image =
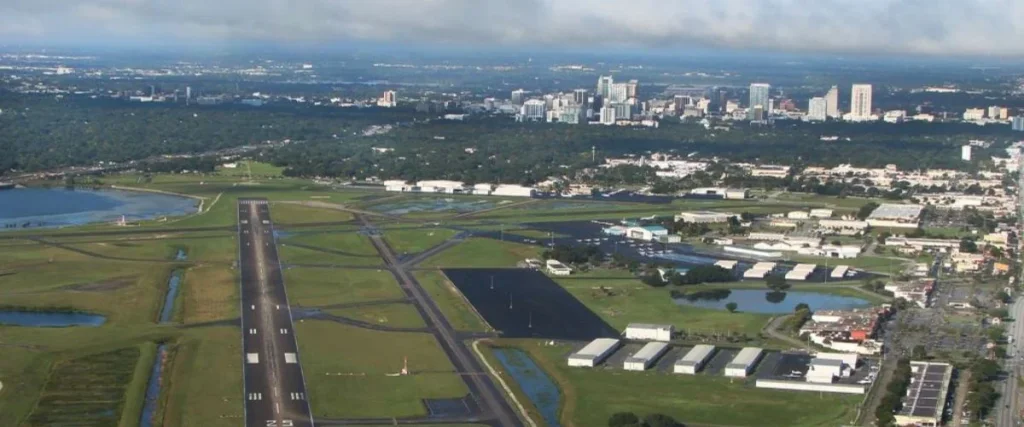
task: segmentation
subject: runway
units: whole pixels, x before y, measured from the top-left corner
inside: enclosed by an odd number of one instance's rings
[[[293,325],[274,239],[269,207],[265,199],[238,199],[238,216],[239,268],[241,275],[241,320],[243,347],[243,369],[245,408],[245,425],[249,427],[312,427],[313,423],[293,330]]]

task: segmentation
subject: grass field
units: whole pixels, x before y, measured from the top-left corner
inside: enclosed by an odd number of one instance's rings
[[[235,326],[219,326],[191,330],[180,338],[171,349],[172,357],[170,365],[165,372],[164,394],[168,397],[159,417],[163,426],[192,426],[233,427],[242,423],[243,411],[243,390],[240,331]]]
[[[307,320],[296,324],[296,337],[299,343],[301,360],[314,416],[327,417],[398,417],[424,415],[427,411],[420,401],[425,398],[452,398],[466,395],[468,390],[431,334],[378,332],[323,321]],[[388,376],[400,372],[403,366],[403,358],[408,358],[409,376]]]
[[[610,279],[597,280],[554,278],[557,282],[613,327],[622,330],[628,324],[633,322],[673,324],[678,329],[693,333],[720,333],[727,332],[742,333],[756,337],[771,316],[748,313],[730,313],[726,311],[676,305],[670,297],[670,287],[652,288],[642,283],[637,279]]]
[[[861,396],[791,392],[754,388],[750,382],[709,375],[677,375],[652,372],[627,372],[617,369],[587,369],[566,367],[564,358],[572,349],[566,345],[544,346],[537,340],[498,341],[526,350],[559,386],[564,400],[560,413],[562,425],[578,427],[606,425],[611,414],[618,412],[634,412],[641,416],[653,413],[667,414],[688,425],[692,423],[723,426],[776,426],[813,427],[829,425],[846,425],[853,421]],[[643,390],[631,394],[628,390]]]
[[[486,331],[491,330],[478,314],[474,312],[470,303],[464,298],[459,290],[447,280],[443,273],[439,271],[419,271],[415,273],[416,279],[429,294],[454,329],[468,331]]]
[[[333,209],[310,207],[289,203],[272,203],[271,208],[271,213],[274,223],[282,227],[299,224],[308,223],[337,222],[349,221],[354,218],[352,214],[347,212]]]
[[[231,177],[246,177],[251,176],[255,178],[264,177],[281,177],[282,167],[278,167],[267,163],[246,160],[237,162],[235,168],[218,167],[216,170],[221,175]]]
[[[290,303],[295,305],[315,307],[333,304],[400,298],[405,297],[391,273],[385,270],[353,270],[322,268],[291,268],[284,271],[284,277]]]
[[[415,307],[409,304],[398,304],[393,304],[347,308],[329,309],[325,312],[335,315],[377,324],[394,327],[426,327],[425,322]]]
[[[539,247],[509,242],[505,242],[483,238],[471,238],[424,261],[420,266],[425,267],[457,267],[474,268],[497,267],[515,267],[516,263],[528,258],[538,258],[543,250]]]
[[[384,231],[384,236],[387,241],[396,252],[400,254],[406,253],[413,254],[421,252],[440,244],[456,235],[455,231],[449,229],[439,228],[423,228],[421,229],[393,229]]]

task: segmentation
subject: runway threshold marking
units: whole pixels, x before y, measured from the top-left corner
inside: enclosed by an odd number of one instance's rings
[[[289,364],[297,364],[298,362],[297,356],[296,353],[293,353],[287,352],[285,353],[284,354],[286,363]]]
[[[259,357],[258,353],[247,353],[246,355],[247,363],[250,364],[258,364],[259,362]]]

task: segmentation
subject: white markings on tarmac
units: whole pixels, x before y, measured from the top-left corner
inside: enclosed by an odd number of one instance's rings
[[[250,328],[249,330],[249,334],[252,335],[256,335],[257,333],[257,329],[255,328]]]
[[[284,328],[282,328],[281,327],[280,332],[283,335],[287,335],[288,333],[288,329]]]
[[[251,306],[251,310],[255,310],[256,306],[254,304],[252,305]]]
[[[258,353],[247,353],[246,356],[247,363],[252,364],[258,364],[259,362],[259,357]]]
[[[298,361],[296,353],[291,353],[287,352],[285,353],[284,354],[286,363],[289,364],[294,364],[298,363]]]
[[[298,392],[294,392],[290,393],[291,400],[304,400],[304,393]]]
[[[258,393],[248,393],[248,400],[262,400],[262,393],[260,393],[256,392]]]

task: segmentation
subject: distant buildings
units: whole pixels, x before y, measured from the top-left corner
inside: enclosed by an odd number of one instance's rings
[[[612,89],[613,81],[613,76],[600,76],[597,83],[596,94],[602,97],[602,99],[606,99],[610,98],[610,94]]]
[[[764,83],[754,83],[750,85],[749,94],[748,119],[752,121],[760,121],[765,120],[765,116],[769,110],[770,84]]]
[[[832,86],[825,96],[826,104],[826,115],[830,118],[836,118],[840,117],[838,105],[839,95],[839,91],[837,86]]]
[[[510,99],[512,104],[519,105],[523,105],[526,91],[522,89],[512,90]]]
[[[575,103],[580,106],[586,105],[588,100],[588,91],[585,89],[576,89],[573,93]]]
[[[851,105],[850,118],[854,121],[861,121],[870,120],[872,116],[872,85],[868,84],[853,84],[851,91]]]
[[[962,149],[961,157],[963,161],[971,161],[972,150],[972,146],[970,145],[965,145],[961,147]]]
[[[965,110],[961,118],[965,121],[979,121],[985,118],[985,110],[981,108],[969,108]]]
[[[600,124],[607,125],[611,125],[615,124],[616,116],[616,109],[610,106],[605,106],[600,109]]]
[[[395,91],[389,90],[383,93],[382,97],[378,99],[377,106],[387,108],[392,108],[397,106],[397,95]]]
[[[1011,127],[1013,131],[1024,131],[1024,116],[1015,116],[1012,120]]]
[[[546,104],[543,100],[531,99],[524,102],[520,110],[520,121],[540,121],[545,120],[547,108]]]
[[[824,121],[828,116],[828,103],[826,97],[815,97],[810,99],[808,107],[808,112],[806,116],[807,120],[814,121]]]

